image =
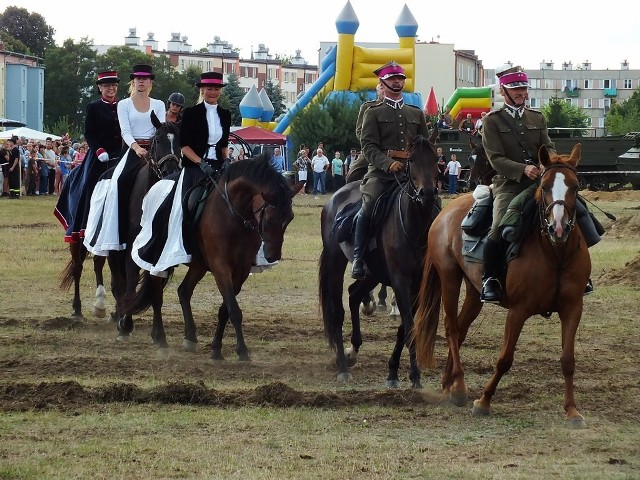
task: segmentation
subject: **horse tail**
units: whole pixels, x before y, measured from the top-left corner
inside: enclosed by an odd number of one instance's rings
[[[425,368],[435,368],[435,362],[434,348],[440,313],[442,287],[440,278],[438,272],[430,258],[429,252],[424,261],[423,271],[417,303],[417,308],[412,333],[412,337],[416,350],[417,360],[420,367]]]
[[[142,271],[138,279],[138,286],[133,295],[126,296],[123,300],[123,309],[126,314],[135,315],[145,311],[152,306],[155,293],[157,288],[164,289],[173,275],[174,269],[170,267],[166,278],[152,277],[148,271]]]
[[[87,257],[88,253],[87,249],[83,246],[78,250],[76,250],[72,247],[70,247],[71,258],[60,274],[59,279],[59,285],[61,290],[68,291],[74,283],[75,279],[74,270],[75,261],[84,262],[85,258]],[[79,256],[79,257],[74,260],[74,256]]]
[[[336,321],[344,316],[344,310],[341,315],[340,317],[340,312],[336,311],[336,308],[343,308],[341,300],[338,307],[334,299],[336,294],[335,289],[335,280],[330,277],[330,268],[331,260],[326,248],[323,248],[319,260],[318,278],[319,292],[319,307],[324,323],[324,333],[330,347],[334,350],[336,345],[335,340],[337,334],[342,334],[342,322]],[[342,296],[342,292],[339,293],[340,301]]]

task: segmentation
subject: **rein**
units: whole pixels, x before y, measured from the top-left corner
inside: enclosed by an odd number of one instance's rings
[[[158,148],[159,140],[155,134],[151,141],[149,152],[148,162],[147,162],[151,169],[158,179],[164,178],[162,171],[162,165],[170,159],[175,159],[177,162],[179,170],[182,169],[182,165],[181,158],[173,153],[168,154],[164,156],[157,161],[155,159],[156,156],[155,153]]]

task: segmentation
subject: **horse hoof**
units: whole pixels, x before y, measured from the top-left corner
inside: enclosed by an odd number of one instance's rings
[[[462,393],[452,392],[450,395],[449,399],[452,404],[458,407],[462,407],[466,405],[468,401],[468,396],[466,393]],[[475,409],[475,404],[474,407]]]
[[[109,316],[109,322],[112,323],[117,323],[117,318],[114,312],[111,312]]]
[[[373,315],[376,310],[376,305],[372,302],[368,303],[370,304],[362,305],[361,308],[361,313],[366,316],[370,316]]]
[[[476,417],[489,416],[491,412],[490,411],[490,406],[489,408],[485,407],[477,400],[475,400],[473,404],[472,411],[472,416]]]
[[[251,359],[249,354],[239,354],[239,361],[244,362],[251,362]]]
[[[353,367],[357,362],[357,351],[352,347],[345,349],[345,354],[346,362],[349,367]]]
[[[183,339],[183,344],[182,342],[183,349],[185,352],[196,353],[197,351],[197,342],[195,342],[185,339]]]
[[[106,316],[106,308],[104,308],[94,307],[94,316],[97,318],[105,318]]]
[[[391,389],[396,389],[400,388],[401,384],[399,380],[400,379],[387,379],[385,383],[385,387]]]
[[[117,337],[116,338],[117,341],[122,342],[126,342],[130,341],[130,334],[126,333],[119,333]]]
[[[348,382],[352,381],[353,377],[351,373],[349,372],[342,372],[338,374],[337,377],[338,382]]]
[[[421,390],[424,388],[419,380],[417,381],[412,382],[412,388],[416,390]]]
[[[584,419],[581,415],[578,414],[578,415],[566,418],[566,423],[568,427],[573,428],[584,428],[586,427],[586,423]]]
[[[216,361],[221,361],[225,360],[224,356],[219,352],[213,352],[211,355],[211,360]]]
[[[81,322],[85,320],[84,315],[83,317],[82,313],[75,313],[71,315],[71,320],[74,321],[79,321]]]

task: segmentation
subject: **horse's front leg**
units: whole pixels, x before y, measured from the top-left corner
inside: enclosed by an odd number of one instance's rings
[[[409,282],[399,284],[394,289],[395,297],[395,301],[401,317],[401,324],[397,331],[396,344],[392,356],[389,361],[389,372],[387,382],[388,386],[395,381],[399,387],[399,380],[398,373],[402,351],[405,345],[409,353],[409,361],[410,363],[409,376],[413,388],[417,389],[422,388],[420,371],[417,365],[416,351],[415,346],[410,337],[413,326],[413,316],[414,312],[412,308],[413,302],[409,295]]]
[[[151,331],[151,336],[154,343],[160,350],[166,350],[169,348],[166,337],[166,333],[164,327],[162,315],[164,281],[164,279],[152,275],[147,272],[145,274],[145,281],[150,282],[150,287],[151,303],[153,311],[153,323]]]
[[[344,349],[345,363],[346,367],[353,367],[357,362],[357,356],[362,343],[360,316],[360,311],[359,307],[362,302],[369,299],[368,305],[373,305],[372,314],[375,308],[375,303],[370,295],[372,286],[372,282],[366,280],[357,280],[348,287],[349,299],[349,308],[352,326],[350,342],[352,346]]]
[[[93,255],[93,266],[96,279],[96,289],[94,307],[94,315],[98,318],[104,318],[106,315],[106,291],[104,286],[103,271],[106,260],[105,256]]]
[[[574,394],[575,351],[575,339],[578,326],[580,322],[583,309],[582,297],[580,300],[574,303],[566,302],[560,314],[562,333],[562,353],[560,361],[565,384],[564,407],[566,414],[566,420],[569,425],[575,427],[585,427],[585,422],[583,417],[577,410]]]
[[[69,243],[72,265],[72,270],[74,285],[74,296],[72,304],[73,311],[72,318],[80,320],[84,319],[82,312],[80,289],[80,284],[83,268],[82,243]]]
[[[224,360],[224,357],[222,353],[222,341],[224,336],[224,332],[229,319],[229,311],[225,302],[220,305],[218,312],[218,319],[212,343],[212,353],[211,358],[214,360]]]
[[[111,272],[111,290],[115,300],[115,314],[117,319],[116,324],[118,332],[117,341],[127,341],[134,327],[132,316],[124,313],[123,303],[127,284],[124,256],[124,252],[118,251],[110,251],[107,258]]]
[[[528,315],[513,308],[508,311],[506,322],[503,345],[498,359],[496,364],[494,373],[483,389],[483,394],[481,398],[474,401],[472,411],[472,416],[485,416],[491,414],[491,400],[503,375],[509,371],[513,363],[515,350],[518,339]]]
[[[195,287],[204,276],[206,274],[206,270],[199,266],[196,262],[192,262],[189,266],[187,273],[178,288],[178,296],[183,314],[184,328],[183,350],[190,352],[195,352],[197,347],[197,334],[191,304],[191,300]]]

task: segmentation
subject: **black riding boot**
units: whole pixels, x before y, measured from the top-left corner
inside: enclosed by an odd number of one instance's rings
[[[500,264],[500,245],[498,241],[491,240],[487,240],[484,252],[484,275],[482,281],[481,301],[487,303],[500,303],[502,292],[502,287],[496,273]]]
[[[370,217],[366,215],[362,215],[361,211],[356,218],[356,222],[354,238],[354,245],[353,262],[351,276],[354,279],[361,279],[365,278],[366,274],[364,266],[364,255],[366,246],[369,236]]]

